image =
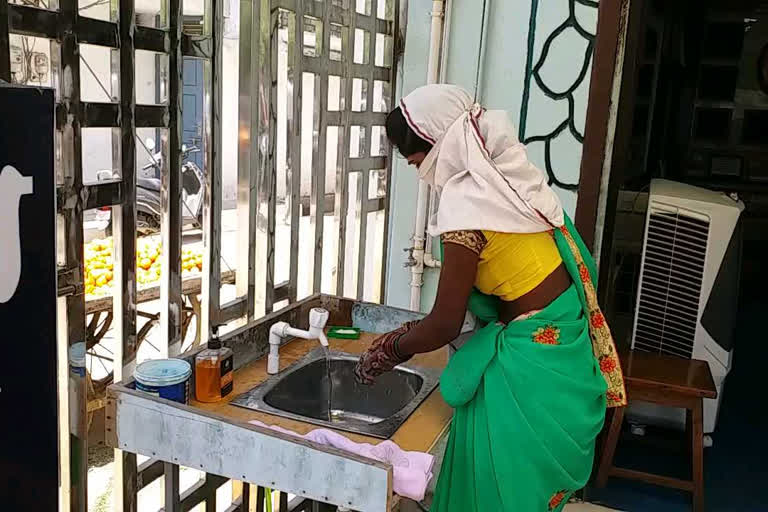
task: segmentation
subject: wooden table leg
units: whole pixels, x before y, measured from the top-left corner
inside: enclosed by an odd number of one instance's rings
[[[704,487],[703,442],[703,399],[698,399],[694,408],[690,410],[691,420],[691,436],[690,440],[692,455],[692,480],[694,485],[693,496],[693,512],[704,512]]]
[[[685,439],[689,441],[693,439],[693,418],[692,409],[686,409],[686,418],[685,435]],[[686,442],[686,454],[690,457],[692,457],[693,451],[693,446],[691,442]]]
[[[613,460],[623,421],[625,411],[624,407],[613,408],[613,410],[611,422],[602,447],[596,482],[598,488],[605,487],[613,464]]]

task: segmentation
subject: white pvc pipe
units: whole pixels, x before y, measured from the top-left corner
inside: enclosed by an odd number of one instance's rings
[[[438,82],[442,83],[445,82],[448,54],[447,50],[450,39],[451,22],[452,6],[449,0],[445,0],[442,42],[441,40],[442,50],[440,56],[440,62]],[[433,237],[427,233],[425,239],[425,243],[424,266],[428,268],[441,268],[441,261],[433,256]],[[428,200],[427,209],[430,215],[432,214],[438,199],[437,194],[434,188],[430,188],[430,192]]]
[[[329,312],[321,308],[312,308],[309,314],[309,330],[303,330],[291,327],[287,322],[276,322],[270,327],[269,336],[269,344],[270,348],[267,361],[267,373],[273,376],[279,372],[279,349],[284,339],[289,337],[306,339],[310,340],[317,339],[323,347],[328,347],[329,345],[324,329],[329,317]]]
[[[425,239],[425,244],[424,265],[428,268],[441,268],[441,261],[433,257],[433,237],[427,233]],[[431,216],[433,212],[434,206],[438,200],[436,191],[431,187],[427,206],[427,210]]]
[[[444,5],[444,0],[433,0],[430,40],[430,50],[427,68],[427,84],[432,84],[437,82],[439,78],[439,70],[443,27]]]
[[[427,217],[427,207],[429,192],[428,185],[420,180],[417,194],[416,213],[413,236],[413,249],[412,256],[415,261],[411,268],[411,287],[410,310],[419,311],[421,306],[421,291],[423,284],[424,262],[425,236]],[[444,0],[433,0],[431,19],[430,46],[427,69],[427,84],[437,83],[439,76],[441,45],[442,41],[444,6]]]

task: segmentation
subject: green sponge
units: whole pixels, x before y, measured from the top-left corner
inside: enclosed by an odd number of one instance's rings
[[[353,327],[335,326],[331,326],[327,334],[327,338],[344,339],[360,339],[360,329]]]

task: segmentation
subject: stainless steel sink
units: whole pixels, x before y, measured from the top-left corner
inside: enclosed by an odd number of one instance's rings
[[[371,386],[360,385],[355,380],[353,371],[359,356],[330,350],[327,360],[324,349],[318,348],[283,371],[233,400],[231,404],[280,416],[303,421],[339,430],[358,433],[385,439],[391,437],[410,415],[438,385],[440,370],[405,365],[397,367],[394,371],[383,375]]]

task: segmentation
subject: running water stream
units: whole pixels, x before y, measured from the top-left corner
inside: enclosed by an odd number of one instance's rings
[[[326,363],[326,374],[328,386],[328,394],[327,405],[328,421],[331,422],[333,421],[332,407],[333,383],[331,373],[331,358],[330,351],[329,347],[323,347]]]

